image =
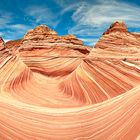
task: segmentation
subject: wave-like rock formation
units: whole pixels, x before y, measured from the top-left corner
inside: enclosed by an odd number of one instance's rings
[[[22,43],[22,39],[17,39],[19,40],[12,40],[5,43],[6,48],[8,48],[10,50],[14,51],[19,48]]]
[[[26,33],[23,39],[6,43],[1,39],[0,42],[0,139],[3,140],[131,140],[140,140],[140,56],[140,38],[138,34],[128,32],[126,25],[121,22],[114,22],[111,26],[103,35],[92,50],[86,46],[84,46],[82,42],[72,35],[62,36],[58,36],[56,32],[43,25],[39,26],[34,29]]]
[[[27,32],[24,37],[21,45],[19,49],[20,54],[21,58],[27,66],[31,68],[31,70],[36,71],[49,75],[54,76],[58,76],[70,74],[81,62],[82,58],[89,54],[90,50],[90,48],[83,45],[83,42],[72,35],[60,36],[58,36],[56,32],[44,25],[40,25],[34,29]]]

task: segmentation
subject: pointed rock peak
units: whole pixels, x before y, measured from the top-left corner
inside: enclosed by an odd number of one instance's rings
[[[38,26],[34,29],[29,30],[24,36],[24,40],[31,39],[40,39],[45,37],[46,36],[53,35],[57,35],[57,32],[56,32],[48,27],[49,26],[44,25],[40,25]]]
[[[2,38],[1,36],[0,39],[0,46],[4,46],[5,43],[3,39]]]
[[[126,24],[122,21],[117,21],[113,23],[110,27],[110,29],[113,28],[120,29],[128,31]]]
[[[53,30],[51,30],[48,26],[44,25],[41,25],[37,26],[34,30],[34,32],[40,33],[53,34],[58,34]]]
[[[128,30],[126,24],[122,21],[117,21],[112,24],[111,25],[109,29],[108,28],[106,32],[104,32],[104,34],[102,35],[107,34],[114,32],[128,32]]]

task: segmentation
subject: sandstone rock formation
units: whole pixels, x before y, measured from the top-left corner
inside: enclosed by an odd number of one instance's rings
[[[4,46],[4,44],[5,44],[3,39],[0,37],[0,46]]]
[[[95,48],[99,48],[103,49],[119,51],[127,52],[131,50],[132,51],[131,53],[135,52],[135,49],[139,49],[140,47],[140,35],[133,33],[129,32],[125,24],[126,23],[120,22],[116,21],[118,22],[114,22],[107,31],[103,33],[103,35],[100,40],[99,40],[95,46]]]
[[[12,40],[5,43],[6,48],[13,50],[14,48],[16,50],[17,49],[21,46],[22,42],[22,39],[17,39],[19,40]]]
[[[29,66],[32,70],[40,72],[49,75],[55,76],[66,75],[72,72],[81,62],[82,58],[89,54],[91,48],[84,46],[83,42],[72,35],[60,36],[58,36],[56,32],[44,25],[40,25],[34,29],[27,32],[23,38],[23,42],[20,47],[19,50],[21,58],[27,66]],[[70,62],[66,63],[65,62],[65,66],[62,70],[62,66],[65,60]],[[63,62],[62,59],[64,60]]]
[[[104,32],[103,35],[112,33],[113,32],[120,32],[121,33],[128,32],[128,30],[124,22],[120,21],[117,21],[115,22],[111,25],[109,29],[106,29],[108,30]]]
[[[107,57],[123,59],[123,60],[134,63],[138,65],[140,65],[140,35],[136,33],[133,33],[129,32],[125,24],[125,23],[116,21],[118,22],[114,22],[110,27],[103,35],[100,40],[96,43],[95,48],[97,49],[93,49],[91,55],[97,55],[100,55],[102,58],[102,53],[104,53],[104,57],[106,55]]]
[[[46,26],[40,26],[30,31],[24,36],[22,44],[20,46],[15,52],[9,51],[8,47],[3,46],[3,49],[0,49],[0,131],[0,139],[5,140],[66,140],[120,140],[132,140],[136,139],[139,140],[140,136],[140,67],[139,62],[140,58],[139,39],[139,35],[133,33],[129,33],[124,23],[115,22],[103,35],[88,55],[74,49],[89,49],[77,39],[71,35],[60,37]]]
[[[66,48],[71,50],[72,49],[78,50],[80,54],[81,53],[88,54],[90,49],[90,48],[84,46],[82,41],[76,38],[75,36],[71,35],[62,36],[58,36],[57,33],[46,26],[45,25],[41,25],[32,30],[28,31],[25,35],[23,39],[23,43],[22,48],[25,49],[32,49],[36,48],[43,49],[41,48],[50,49],[54,48],[59,49],[61,49],[62,52],[62,49],[66,49]]]

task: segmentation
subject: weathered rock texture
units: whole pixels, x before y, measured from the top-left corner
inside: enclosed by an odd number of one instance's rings
[[[71,73],[81,62],[84,57],[89,54],[90,50],[90,48],[83,45],[83,42],[72,35],[60,36],[58,36],[56,32],[44,25],[40,25],[34,29],[27,32],[23,38],[23,42],[19,49],[20,54],[21,58],[27,66],[31,68],[31,70],[43,73],[48,75],[55,76],[66,75]],[[62,69],[62,65],[66,66],[64,67],[66,68]],[[67,62],[68,60],[68,63],[64,63],[65,61]]]
[[[105,56],[109,58],[116,58],[124,60],[130,62],[134,63],[140,66],[140,35],[136,33],[133,33],[129,32],[125,24],[126,23],[120,22],[114,22],[110,27],[103,35],[100,40],[96,43],[95,48],[97,49],[93,49],[90,55],[93,56],[100,55],[100,57],[104,57]],[[104,55],[101,54],[105,53],[104,54]],[[95,54],[96,52],[96,55]]]
[[[80,55],[84,54],[88,54],[90,50],[90,48],[84,46],[82,41],[76,38],[75,36],[71,35],[62,36],[58,36],[57,33],[46,26],[45,25],[41,25],[26,33],[23,39],[23,43],[21,47],[24,50],[44,49],[48,50],[53,49],[55,50],[56,48],[56,52],[54,50],[53,54],[54,56],[54,51],[56,54],[57,55],[65,55],[67,56],[69,52],[70,56],[74,53],[76,56],[76,54]],[[70,50],[66,52],[65,51],[65,50]],[[71,54],[70,52],[72,51],[72,53]],[[61,49],[61,54],[60,52]]]
[[[15,50],[19,48],[20,47],[22,43],[22,39],[17,39],[19,40],[12,40],[5,43],[6,48],[13,50],[15,49]]]
[[[83,46],[75,37],[70,35],[63,37],[58,37],[56,33],[45,26],[40,26],[35,29],[28,32],[24,37],[21,46],[15,52],[9,51],[4,45],[0,52],[0,139],[3,140],[81,140],[135,140],[133,139],[139,140],[140,136],[140,67],[139,62],[140,56],[139,43],[139,37],[135,34],[129,33],[124,23],[120,23],[116,22],[110,27],[114,29],[108,29],[97,43],[95,49],[94,47],[88,55],[75,50],[76,46],[86,49],[86,46]],[[51,47],[48,43],[48,38],[53,40]],[[61,44],[63,39],[65,49],[63,51]],[[75,39],[80,43],[72,43]],[[54,43],[58,45],[53,49],[49,49],[54,47]],[[66,44],[70,44],[70,49],[68,49]],[[118,36],[120,41],[115,40]],[[111,38],[113,38],[114,42],[111,42]],[[54,36],[57,38],[54,42]],[[129,50],[137,50],[133,52]],[[67,43],[67,38],[70,43]]]
[[[140,35],[138,34],[128,32],[128,30],[125,24],[126,23],[120,22],[116,22],[112,24],[109,29],[105,32],[104,33],[100,40],[99,40],[95,46],[95,48],[107,49],[108,50],[116,50],[121,52],[121,51],[125,52],[123,51],[129,52],[127,51],[132,51],[133,54],[133,50],[135,53],[135,49],[140,49]]]

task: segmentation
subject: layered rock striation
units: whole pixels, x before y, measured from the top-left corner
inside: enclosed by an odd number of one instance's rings
[[[73,51],[74,54],[74,51],[78,53],[77,54],[81,55],[84,54],[88,54],[90,50],[90,48],[84,46],[82,41],[76,38],[75,36],[71,35],[62,36],[58,36],[57,33],[46,26],[44,25],[40,25],[34,29],[27,32],[23,38],[23,45],[20,47],[25,50],[32,49],[48,49],[46,50],[53,49],[58,49],[58,53],[61,48],[61,51],[66,50]],[[65,55],[65,54],[59,54],[61,55]],[[67,53],[66,51],[66,56],[67,55],[68,55]],[[73,54],[71,53],[70,53],[71,55]]]
[[[128,32],[125,24],[121,22],[115,22],[103,35],[89,54],[81,52],[76,49],[85,50],[89,50],[81,41],[70,35],[59,37],[56,32],[45,26],[39,26],[32,30],[26,33],[22,40],[21,44],[15,51],[11,51],[12,46],[15,47],[19,43],[11,42],[8,48],[7,46],[1,38],[0,53],[0,135],[0,139],[5,140],[88,140],[120,140],[138,140],[140,137],[140,71],[139,59],[140,61],[139,36],[135,33]]]
[[[114,22],[107,31],[104,32],[102,37],[100,39],[95,46],[95,48],[99,48],[103,49],[112,50],[127,52],[131,50],[133,54],[133,50],[135,53],[135,50],[140,49],[140,36],[137,34],[129,32],[125,24],[126,23],[120,22],[116,21],[118,22]]]
[[[29,31],[24,35],[22,43],[19,49],[20,54],[21,58],[27,66],[29,66],[32,70],[40,72],[48,75],[55,76],[66,75],[72,72],[80,63],[85,56],[89,54],[91,48],[84,46],[83,42],[72,35],[60,36],[58,36],[56,32],[44,25],[40,25],[34,29]],[[69,61],[69,63],[65,63],[65,66],[62,70],[61,64],[62,66],[65,61]],[[61,60],[63,59],[64,61]]]

